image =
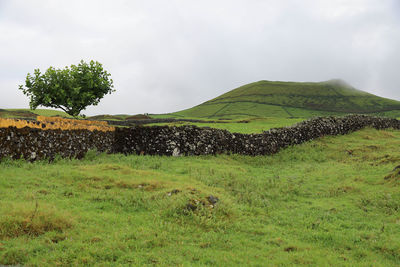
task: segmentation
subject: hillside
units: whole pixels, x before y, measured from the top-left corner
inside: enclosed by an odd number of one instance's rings
[[[340,80],[332,80],[324,82],[295,82],[261,81],[248,84],[235,89],[206,102],[192,108],[170,114],[179,117],[222,118],[259,117],[300,117],[304,118],[313,116],[332,115],[342,115],[348,113],[364,113],[396,117],[400,116],[400,101],[383,98],[357,89]]]
[[[35,119],[38,115],[41,116],[57,116],[71,118],[73,117],[71,116],[66,113],[65,112],[51,109],[38,109],[34,110],[26,109],[0,109],[0,118],[18,118],[31,119]]]

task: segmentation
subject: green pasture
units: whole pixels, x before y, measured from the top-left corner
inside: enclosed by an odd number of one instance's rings
[[[299,118],[282,118],[270,117],[268,118],[248,118],[232,120],[223,120],[223,123],[213,122],[215,123],[199,122],[183,122],[165,123],[149,124],[148,126],[162,125],[175,126],[191,125],[195,125],[199,127],[207,127],[220,129],[227,130],[233,133],[243,133],[247,134],[254,133],[261,133],[268,130],[272,128],[277,128],[290,126],[295,124],[304,120]]]
[[[169,266],[173,265],[192,266],[400,266],[400,173],[394,168],[400,164],[400,132],[392,130],[379,131],[369,128],[345,136],[327,137],[286,149],[275,155],[254,157],[233,155],[186,157],[132,156],[98,154],[91,150],[83,160],[57,159],[53,162],[39,161],[33,163],[3,159],[0,164],[0,264],[32,266]]]
[[[254,117],[308,118],[313,116],[342,115],[350,113],[362,113],[395,117],[400,117],[400,102],[395,100],[383,98],[354,88],[340,80],[333,80],[324,82],[287,82],[261,81],[244,85],[194,107],[184,110],[169,114],[169,116],[184,117],[211,118],[231,118]]]
[[[57,116],[69,118],[74,118],[62,111],[50,109],[38,109],[34,110],[26,109],[1,109],[0,112],[0,118],[29,118],[33,119],[37,117],[38,116],[45,116],[49,117],[53,116]]]

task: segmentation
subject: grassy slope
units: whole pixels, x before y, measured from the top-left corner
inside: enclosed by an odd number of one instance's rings
[[[43,162],[3,161],[0,165],[0,264],[21,264],[45,266],[86,264],[91,265],[177,265],[260,265],[371,266],[400,266],[400,226],[399,221],[400,197],[398,176],[384,179],[399,162],[400,132],[367,129],[347,136],[327,137],[285,150],[273,156],[257,157],[238,156],[164,157],[105,155],[94,156],[91,152],[84,161],[59,160],[51,164]],[[217,196],[220,200],[214,208],[200,205],[196,211],[190,213],[185,207],[196,200],[205,202],[209,195]],[[181,190],[176,194],[167,194],[175,189]]]
[[[7,118],[36,118],[37,115],[44,116],[59,116],[63,117],[72,118],[73,117],[69,115],[64,112],[56,110],[46,109],[38,109],[34,110],[26,109],[4,109],[0,110],[0,117]]]
[[[315,116],[328,115],[341,115],[347,113],[371,113],[396,117],[400,116],[400,102],[394,100],[382,98],[353,88],[341,81],[335,80],[330,81],[315,83],[281,82],[261,81],[245,85],[224,94],[216,98],[189,109],[177,112],[170,115],[185,117],[229,118],[250,117],[298,117],[302,118]]]
[[[36,118],[37,115],[50,117],[53,116],[58,116],[68,118],[74,118],[74,117],[62,111],[50,109],[38,109],[34,110],[26,109],[0,109],[0,118]],[[88,117],[86,119],[93,120],[124,120],[129,117],[133,115],[120,114],[115,115],[99,115]],[[79,116],[78,116],[78,118],[84,118]]]

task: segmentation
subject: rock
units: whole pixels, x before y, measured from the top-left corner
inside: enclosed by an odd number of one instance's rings
[[[182,191],[179,191],[181,190],[176,189],[172,190],[172,191],[167,193],[168,196],[175,195],[173,194],[177,194]]]
[[[178,148],[174,148],[172,155],[173,156],[175,157],[180,156],[180,152]]]
[[[197,205],[193,203],[188,203],[185,208],[187,210],[191,211],[195,211],[197,209]]]
[[[207,201],[208,200],[210,204],[215,205],[219,200],[219,198],[212,195],[211,195],[207,197]]]

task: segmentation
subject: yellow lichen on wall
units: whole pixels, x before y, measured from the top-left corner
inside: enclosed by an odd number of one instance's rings
[[[27,127],[35,128],[39,128],[40,125],[37,125],[37,122],[24,120],[15,119],[1,118],[0,119],[0,126],[1,128],[14,127],[20,128]]]
[[[97,121],[76,120],[70,119],[66,119],[58,117],[50,117],[38,116],[36,121],[31,121],[16,119],[8,119],[0,118],[0,127],[2,128],[13,127],[22,128],[26,127],[44,129],[44,130],[53,129],[69,130],[86,129],[92,131],[96,130],[101,131],[114,131],[116,127],[109,126],[107,122]]]

